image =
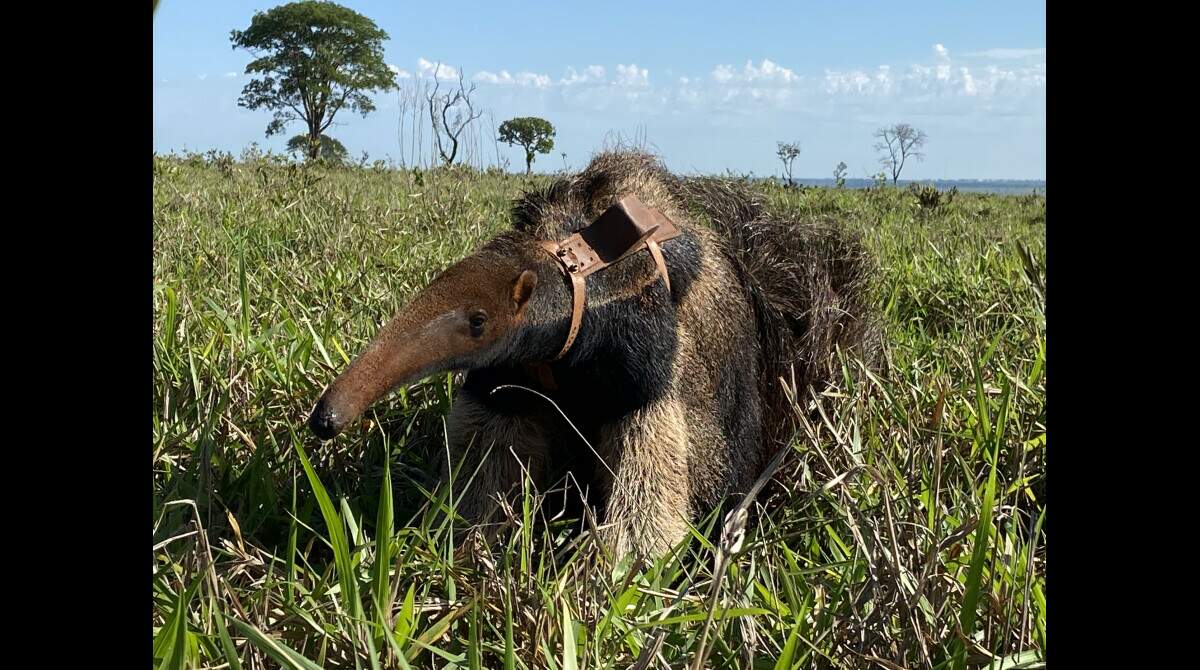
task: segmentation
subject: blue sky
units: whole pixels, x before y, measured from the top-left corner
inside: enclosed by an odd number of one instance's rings
[[[497,123],[513,116],[544,116],[558,128],[554,152],[537,157],[535,171],[564,167],[578,168],[614,134],[643,137],[673,170],[682,172],[780,174],[774,147],[779,140],[798,140],[803,149],[793,168],[796,177],[829,177],[839,160],[847,163],[849,177],[865,177],[879,170],[872,132],[885,124],[907,122],[929,133],[926,161],[905,166],[904,178],[1045,178],[1045,2],[895,2],[805,2],[747,4],[680,2],[521,2],[454,3],[346,2],[341,3],[373,19],[389,36],[385,56],[410,89],[432,74],[435,63],[478,84],[475,98]],[[153,127],[155,151],[223,149],[238,152],[252,141],[280,151],[287,137],[263,137],[271,113],[246,111],[236,105],[251,55],[230,46],[229,31],[247,27],[253,14],[280,2],[161,0],[154,21]],[[376,95],[377,110],[366,118],[342,112],[330,134],[342,141],[354,156],[400,160],[398,92]],[[500,144],[498,155],[511,161],[510,169],[523,169],[523,151]],[[498,158],[490,140],[479,150],[487,163]],[[412,133],[406,127],[403,160],[411,161]]]

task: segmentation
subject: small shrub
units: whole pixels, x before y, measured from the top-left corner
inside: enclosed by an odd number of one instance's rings
[[[914,196],[920,209],[925,210],[935,210],[941,207],[950,205],[957,193],[957,187],[953,187],[949,190],[944,192],[940,191],[933,185],[927,185],[911,184],[908,189],[910,193]]]
[[[834,171],[834,177],[836,181],[836,189],[843,189],[845,185],[845,176],[848,168],[844,162],[839,162]]]

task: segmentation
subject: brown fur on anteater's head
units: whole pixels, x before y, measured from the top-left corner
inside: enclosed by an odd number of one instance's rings
[[[478,367],[505,350],[526,320],[540,277],[549,273],[545,259],[529,243],[522,245],[506,237],[492,241],[474,254],[446,269],[385,325],[364,352],[325,391],[310,416],[309,427],[320,437],[330,439],[381,397],[394,387],[443,370]]]

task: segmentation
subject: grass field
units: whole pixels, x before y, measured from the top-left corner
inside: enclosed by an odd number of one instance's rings
[[[393,393],[336,440],[321,445],[302,425],[320,391],[404,301],[446,266],[507,225],[507,202],[536,178],[451,171],[418,173],[369,168],[328,169],[195,157],[154,158],[153,634],[156,668],[524,668],[753,667],[1018,668],[1045,663],[1045,315],[1045,197],[960,194],[935,204],[905,190],[765,189],[771,207],[832,216],[861,232],[880,265],[879,300],[887,332],[886,366],[875,374],[848,374],[828,395],[820,421],[805,421],[741,546],[730,553],[709,543],[702,529],[673,555],[650,565],[615,563],[594,544],[585,522],[563,517],[534,490],[509,515],[514,530],[501,547],[454,546],[450,527],[432,521],[446,493],[421,490],[427,452],[439,449],[456,379],[445,375]]]

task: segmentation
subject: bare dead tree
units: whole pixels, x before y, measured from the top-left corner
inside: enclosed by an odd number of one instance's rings
[[[490,135],[493,140],[494,154],[496,158],[496,165],[499,167],[503,167],[501,160],[497,130],[494,114],[489,109],[488,114],[490,131]]]
[[[880,159],[880,163],[891,172],[892,180],[895,185],[907,159],[911,158],[918,161],[924,160],[925,156],[920,150],[924,145],[928,138],[924,131],[917,129],[906,123],[902,123],[894,126],[879,129],[873,136],[882,140],[873,146],[878,151],[885,153]]]
[[[460,67],[458,89],[439,97],[438,92],[440,84],[436,75],[441,63],[434,66],[433,74],[435,85],[428,98],[430,118],[433,128],[437,151],[446,166],[451,165],[457,156],[460,136],[469,124],[482,116],[482,110],[476,111],[470,97],[476,89],[475,83],[468,89],[464,87],[463,76]],[[445,144],[450,144],[448,153]]]
[[[480,124],[471,124],[465,130],[460,142],[461,149],[459,163],[470,166],[482,170],[482,164],[481,157],[482,137],[480,129]]]
[[[419,167],[424,167],[423,132],[425,125],[421,120],[427,103],[424,93],[427,87],[425,81],[419,81],[413,91],[414,100],[412,110],[413,117],[412,124],[414,134],[413,155],[412,162]]]
[[[404,91],[403,86],[396,86],[396,102],[400,108],[400,122],[398,122],[396,130],[396,139],[400,144],[400,167],[404,168],[404,113],[408,108],[408,96],[404,95]]]

